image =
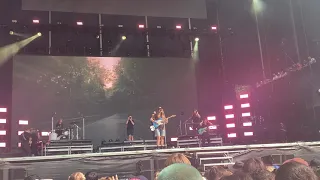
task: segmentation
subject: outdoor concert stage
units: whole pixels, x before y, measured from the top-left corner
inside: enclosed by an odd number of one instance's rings
[[[35,174],[44,179],[66,179],[72,172],[79,171],[84,172],[95,171],[106,176],[117,174],[124,178],[137,173],[137,169],[150,180],[153,180],[153,175],[155,171],[163,168],[164,161],[171,153],[184,153],[189,156],[193,164],[203,170],[207,167],[214,165],[231,165],[235,162],[244,160],[253,157],[261,157],[273,155],[277,163],[281,163],[289,158],[296,157],[301,157],[309,161],[314,158],[319,158],[320,145],[320,141],[315,142],[302,142],[288,143],[266,144],[237,145],[229,146],[221,146],[197,148],[180,148],[153,150],[129,151],[117,152],[95,153],[64,155],[41,156],[35,157],[24,157],[0,158],[0,170],[2,170],[3,180],[9,179],[13,179],[10,174],[18,174],[24,172],[28,172],[28,174]],[[280,156],[278,160],[276,156]]]

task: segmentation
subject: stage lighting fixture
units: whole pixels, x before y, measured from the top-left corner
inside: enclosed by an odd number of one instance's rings
[[[178,138],[177,137],[173,137],[172,139],[171,137],[171,142],[177,142]]]
[[[6,119],[0,119],[0,124],[6,124]]]
[[[41,22],[39,20],[35,19],[33,21],[34,24],[39,24]]]
[[[253,136],[253,132],[244,132],[244,136]]]
[[[235,123],[230,123],[232,124],[226,124],[226,127],[229,128],[235,128]]]
[[[6,131],[4,130],[0,130],[0,135],[6,135]]]
[[[243,125],[245,127],[251,127],[252,126],[252,122],[244,122]]]
[[[182,29],[182,26],[180,25],[176,25],[176,29]]]
[[[12,20],[12,23],[17,23],[17,20]]]
[[[14,35],[14,32],[12,31],[9,32],[10,35]]]
[[[18,131],[18,135],[20,136],[24,131]]]
[[[226,136],[228,136],[228,138],[233,138],[237,137],[237,134],[235,133],[230,133]]]
[[[7,112],[7,108],[0,108],[0,112]]]
[[[50,132],[41,132],[41,136],[49,136]]]
[[[241,108],[246,108],[250,107],[250,104],[248,103],[244,104],[241,104]]]
[[[251,113],[249,112],[245,113],[242,113],[242,117],[250,117],[251,115]]]
[[[83,22],[79,21],[78,20],[77,25],[82,26],[83,24]]]
[[[213,125],[208,127],[210,128],[208,129],[212,130],[217,129],[217,126],[215,125]]]
[[[123,25],[119,24],[121,25],[118,25],[119,28],[123,28]]]
[[[126,40],[128,38],[126,36],[122,36],[121,38],[122,40]]]
[[[208,121],[215,120],[216,120],[216,116],[208,116],[207,119]]]
[[[217,30],[217,26],[211,26],[211,30]]]
[[[161,26],[157,26],[157,29],[161,29],[163,27]]]
[[[230,119],[234,118],[234,114],[229,114],[225,115],[226,120],[227,119]]]
[[[0,142],[0,147],[6,147],[6,143],[4,142]]]
[[[249,94],[242,94],[241,96],[240,94],[240,99],[242,99],[249,98]]]
[[[42,36],[42,33],[38,32],[37,35],[38,36],[40,36],[38,37]]]
[[[196,43],[197,42],[200,40],[197,36],[195,39]]]
[[[228,110],[233,109],[233,105],[225,105],[224,108],[226,110]]]
[[[19,120],[19,125],[28,125],[28,120]]]
[[[145,27],[143,24],[139,24],[138,27],[139,28],[141,29]]]

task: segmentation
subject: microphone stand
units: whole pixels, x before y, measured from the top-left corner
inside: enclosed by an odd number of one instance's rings
[[[187,131],[188,133],[187,128],[187,123],[192,119],[190,118],[184,122],[185,132],[184,136],[185,135],[187,135]]]
[[[54,131],[54,120],[56,113],[57,112],[54,112],[51,118],[52,122],[51,126],[52,125],[51,133],[52,132]]]

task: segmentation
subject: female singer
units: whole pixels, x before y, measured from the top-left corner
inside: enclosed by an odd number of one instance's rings
[[[129,141],[133,141],[134,139],[133,135],[134,133],[134,121],[131,115],[129,115],[126,123],[127,127],[127,131],[128,139]]]
[[[157,114],[157,118],[158,120],[162,120],[163,122],[163,124],[158,127],[155,131],[155,135],[157,138],[157,147],[164,148],[165,146],[165,140],[166,132],[164,123],[165,125],[166,123],[166,118],[163,108],[159,107],[158,113]]]

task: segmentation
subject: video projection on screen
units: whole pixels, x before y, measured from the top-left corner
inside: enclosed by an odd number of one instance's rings
[[[68,57],[46,56],[16,56],[14,60],[13,97],[13,122],[20,119],[29,120],[29,128],[36,128],[43,131],[50,131],[53,118],[55,123],[60,117],[64,120],[64,128],[75,121],[82,129],[82,116],[85,117],[85,138],[94,140],[97,144],[103,140],[116,139],[122,140],[126,138],[126,122],[128,115],[132,115],[135,122],[135,139],[153,139],[152,134],[149,128],[151,114],[160,106],[164,108],[166,115],[178,115],[171,119],[167,126],[168,136],[175,136],[180,121],[188,119],[193,109],[197,107],[197,98],[194,68],[194,63],[191,59],[167,58],[147,58],[93,57]],[[21,130],[17,123],[13,123],[16,131]]]

